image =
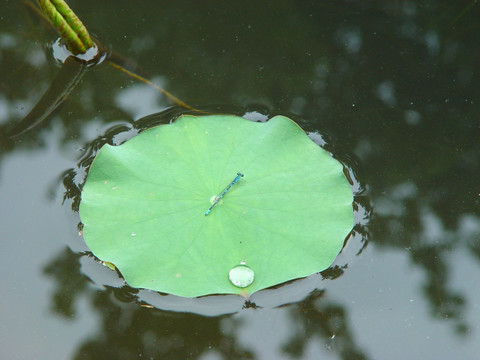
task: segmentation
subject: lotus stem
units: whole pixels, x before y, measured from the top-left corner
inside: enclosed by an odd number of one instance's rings
[[[44,13],[49,19],[59,34],[62,40],[70,51],[75,55],[83,54],[90,48],[94,46],[94,43],[85,27],[79,19],[66,3],[64,0],[37,0],[40,7]]]
[[[181,106],[187,109],[192,110],[199,112],[203,112],[192,107],[182,101],[173,95],[162,88],[153,83],[149,80],[141,76],[126,69],[122,66],[114,62],[109,61],[110,66],[114,68],[123,72],[129,76],[134,78],[137,80],[147,84],[159,91],[172,101],[175,105]]]

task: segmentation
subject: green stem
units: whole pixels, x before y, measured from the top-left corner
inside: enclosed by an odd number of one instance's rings
[[[60,35],[67,47],[75,56],[83,53],[95,45],[90,37],[85,27],[75,14],[63,0],[37,0],[41,9],[51,22]]]

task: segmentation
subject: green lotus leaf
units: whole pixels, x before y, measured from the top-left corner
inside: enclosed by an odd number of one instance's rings
[[[353,225],[352,191],[343,173],[343,166],[315,143],[292,120],[279,115],[262,124],[227,115],[195,116],[180,116],[174,123],[149,129],[119,146],[105,145],[99,152],[91,166],[82,194],[80,209],[84,238],[91,251],[101,260],[115,264],[129,285],[187,297],[221,293],[248,294],[278,284],[324,270],[334,261]]]

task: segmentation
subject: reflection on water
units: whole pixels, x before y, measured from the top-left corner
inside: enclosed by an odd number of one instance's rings
[[[1,358],[75,358],[260,359],[375,358],[398,359],[423,357],[477,359],[480,334],[478,279],[480,275],[480,226],[478,185],[480,157],[478,117],[479,9],[477,2],[393,1],[375,2],[268,2],[215,4],[167,2],[131,7],[88,1],[71,3],[86,25],[116,52],[136,60],[170,92],[192,105],[227,104],[221,109],[251,107],[260,113],[293,113],[303,120],[299,124],[310,133],[318,132],[351,164],[351,158],[360,158],[354,167],[372,205],[373,216],[368,226],[368,246],[340,255],[337,272],[310,277],[263,295],[234,315],[211,316],[147,308],[137,295],[109,272],[104,274],[85,253],[89,250],[79,241],[76,216],[70,211],[70,199],[78,198],[78,189],[67,187],[66,204],[61,206],[64,188],[59,177],[79,185],[86,174],[78,170],[87,166],[92,153],[115,134],[133,133],[154,123],[136,124],[138,116],[166,109],[164,98],[103,63],[86,74],[65,103],[41,127],[12,141],[2,136],[7,125],[26,116],[60,70],[43,49],[57,37],[19,3],[6,2],[1,18],[0,51],[0,272],[4,275],[0,294]],[[120,135],[115,142],[126,140]]]

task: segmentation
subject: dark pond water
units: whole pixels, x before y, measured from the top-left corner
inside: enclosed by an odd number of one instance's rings
[[[155,89],[122,73],[105,62],[88,70],[65,102],[48,120],[13,140],[0,138],[0,359],[346,359],[479,359],[480,350],[480,101],[480,5],[475,1],[313,1],[199,2],[171,1],[153,2],[72,0],[68,2],[102,43],[149,75],[150,79],[190,105],[259,114],[292,114],[306,131],[319,133],[351,167],[365,189],[359,201],[372,211],[365,234],[357,236],[336,261],[345,267],[343,274],[317,275],[257,295],[258,304],[244,304],[242,298],[182,299],[137,293],[109,270],[84,253],[87,249],[78,233],[78,214],[71,209],[76,195],[75,186],[83,177],[81,161],[90,155],[91,144],[116,133],[128,136],[140,117],[168,109],[172,104]],[[22,2],[3,1],[0,11],[0,131],[26,116],[61,70],[52,57],[51,45],[57,38],[56,33]],[[140,306],[149,300],[156,308]]]

